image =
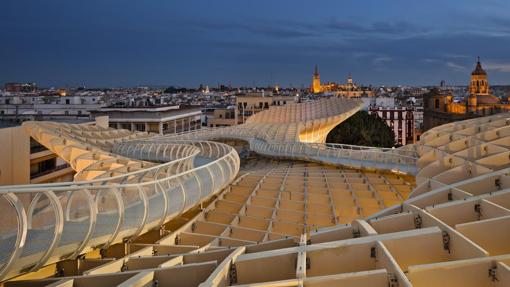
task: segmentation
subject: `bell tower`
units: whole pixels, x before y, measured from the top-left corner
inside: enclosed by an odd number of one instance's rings
[[[313,76],[311,89],[314,94],[320,93],[323,90],[321,89],[320,76],[318,71],[318,67],[316,64]]]
[[[469,91],[471,95],[489,95],[489,88],[487,74],[485,70],[483,69],[480,61],[480,57],[478,57],[478,60],[476,66],[471,75],[471,78],[470,87]]]

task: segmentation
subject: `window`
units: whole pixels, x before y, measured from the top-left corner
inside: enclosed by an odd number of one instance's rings
[[[264,107],[266,109],[270,108],[269,107],[269,103],[267,102],[265,102]]]
[[[136,123],[135,126],[135,130],[138,131],[145,131],[145,124],[143,123]]]
[[[65,102],[67,105],[70,104],[70,100],[68,99],[66,99]]]
[[[439,99],[435,99],[435,109],[439,109],[440,103]]]
[[[46,160],[30,166],[30,178],[34,178],[47,174],[56,168],[56,157],[52,159]]]
[[[30,153],[34,153],[46,150],[48,149],[42,145],[31,137],[30,138]]]

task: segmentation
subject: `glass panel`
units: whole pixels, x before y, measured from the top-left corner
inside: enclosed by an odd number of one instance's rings
[[[2,210],[2,219],[0,222],[0,270],[2,270],[7,263],[12,253],[14,252],[18,229],[18,216],[15,207],[2,195],[0,198],[0,210]]]

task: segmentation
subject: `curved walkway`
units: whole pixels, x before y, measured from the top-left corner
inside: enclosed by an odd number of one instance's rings
[[[417,152],[412,149],[406,148],[395,149],[324,143],[284,142],[278,142],[270,140],[263,130],[259,130],[245,127],[242,125],[234,127],[210,129],[177,135],[171,135],[159,138],[158,140],[174,140],[178,139],[197,140],[219,140],[234,139],[246,141],[250,144],[250,150],[265,156],[289,159],[309,161],[335,165],[342,165],[347,167],[374,170],[383,170],[414,175],[417,173],[416,160],[417,162]]]
[[[0,279],[27,271],[34,271],[47,264],[64,259],[76,257],[95,248],[106,248],[111,245],[137,236],[152,229],[156,229],[163,224],[205,201],[228,185],[237,175],[239,168],[239,158],[236,151],[230,146],[216,142],[198,141],[154,143],[137,141],[127,142],[123,138],[103,149],[110,149],[111,153],[102,152],[82,139],[64,134],[77,134],[78,126],[62,126],[57,128],[69,129],[65,132],[57,132],[56,126],[32,123],[27,126],[32,136],[45,143],[48,148],[70,162],[77,173],[77,178],[94,178],[84,181],[65,183],[0,187],[0,203],[4,213],[13,215],[2,225],[0,241]],[[117,132],[104,129],[87,127],[97,135]],[[143,160],[165,162],[161,164],[148,163]]]

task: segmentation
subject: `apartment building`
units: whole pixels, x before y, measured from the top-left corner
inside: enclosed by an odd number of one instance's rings
[[[90,115],[90,111],[98,109],[106,105],[100,94],[78,94],[61,96],[55,93],[13,93],[5,92],[0,94],[0,122],[7,126],[14,126],[24,121],[33,120],[51,120],[73,122],[88,121]]]
[[[50,183],[57,182],[72,181],[75,173],[73,169],[65,161],[30,137],[22,127],[18,127],[0,128],[0,146],[2,146],[2,151],[0,154],[0,185],[25,184]]]
[[[201,129],[201,117],[202,111],[201,107],[183,106],[175,105],[173,106],[150,106],[138,108],[136,107],[112,107],[102,108],[92,112],[92,118],[103,116],[108,116],[109,120],[109,126],[118,129],[125,129],[133,131],[142,131],[154,133],[165,134],[177,133]]]
[[[404,107],[385,108],[381,107],[371,107],[369,110],[369,114],[377,116],[385,121],[387,125],[391,128],[395,135],[395,143],[401,145],[413,144],[416,140],[415,135],[415,129],[414,108]]]

